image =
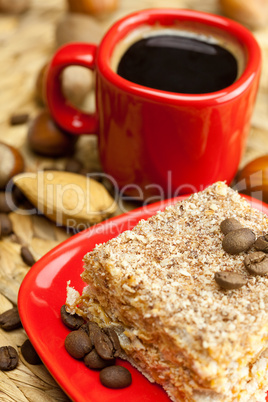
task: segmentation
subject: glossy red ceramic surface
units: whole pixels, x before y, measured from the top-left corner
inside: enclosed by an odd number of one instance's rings
[[[111,390],[101,385],[98,372],[87,369],[85,365],[69,356],[64,347],[64,340],[69,331],[62,323],[60,317],[60,308],[65,303],[66,295],[66,282],[71,279],[71,285],[81,292],[85,285],[80,278],[82,271],[82,257],[89,251],[93,249],[96,244],[104,242],[116,236],[123,231],[131,229],[142,219],[146,219],[153,214],[178,200],[186,197],[165,201],[142,208],[109,220],[82,232],[70,238],[51,251],[36,263],[28,272],[20,288],[18,300],[19,311],[23,326],[40,357],[50,372],[59,384],[72,400],[78,402],[114,402],[118,401],[139,402],[166,402],[171,401],[160,386],[152,384],[128,363],[121,361],[117,362],[131,370],[133,382],[130,387],[119,390]],[[268,206],[257,200],[247,198],[252,206],[268,214]]]
[[[66,130],[75,134],[98,133],[100,156],[104,171],[113,177],[121,189],[128,194],[139,195],[139,191],[136,186],[141,187],[143,199],[152,194],[159,194],[159,186],[168,197],[200,190],[218,180],[225,180],[229,183],[237,171],[248,133],[259,80],[261,61],[259,46],[249,30],[235,22],[219,16],[195,11],[176,9],[151,9],[137,12],[124,18],[111,27],[98,47],[88,44],[70,44],[59,50],[55,55],[48,70],[46,94],[49,107],[56,121]],[[138,85],[120,77],[110,68],[110,58],[115,46],[121,39],[141,25],[147,24],[152,25],[156,24],[168,27],[186,22],[192,24],[201,24],[212,29],[216,29],[235,37],[242,45],[246,61],[246,66],[240,78],[230,86],[218,92],[198,95],[190,95],[157,90]],[[60,90],[60,71],[69,64],[78,64],[96,70],[96,114],[87,115],[73,108],[64,98]],[[173,194],[168,193],[169,186]]]

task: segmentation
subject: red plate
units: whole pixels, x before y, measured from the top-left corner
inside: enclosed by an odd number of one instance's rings
[[[126,230],[132,229],[141,219],[146,219],[168,205],[187,197],[183,196],[146,206],[94,226],[72,237],[49,252],[34,265],[26,276],[20,288],[18,299],[19,312],[23,326],[41,359],[57,382],[71,399],[78,402],[114,402],[119,401],[138,402],[166,402],[171,401],[160,386],[151,383],[128,363],[121,361],[117,363],[128,368],[131,372],[133,380],[131,387],[119,390],[113,390],[103,387],[99,380],[99,373],[89,369],[80,361],[76,360],[69,356],[64,347],[64,340],[69,331],[62,323],[60,317],[60,308],[65,303],[66,295],[66,282],[71,279],[71,283],[80,293],[85,285],[80,277],[82,270],[82,257],[89,251],[93,249],[96,244],[105,242]],[[262,211],[268,215],[268,205],[247,197],[252,206]]]

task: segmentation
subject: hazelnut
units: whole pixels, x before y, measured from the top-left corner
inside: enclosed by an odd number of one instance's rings
[[[67,43],[74,42],[88,42],[99,43],[104,33],[104,31],[101,24],[97,22],[95,18],[87,15],[75,13],[66,13],[60,21],[56,27],[56,33],[55,31],[57,45],[59,47]]]
[[[70,103],[77,107],[82,107],[85,100],[90,91],[93,90],[93,73],[88,69],[84,67],[78,66],[72,66],[65,68],[62,74],[62,89],[63,93]]]
[[[42,105],[46,105],[46,101],[45,96],[44,89],[45,73],[48,66],[48,63],[45,63],[41,68],[38,73],[35,85],[36,93],[36,100]]]
[[[30,6],[31,1],[29,0],[0,0],[0,11],[6,13],[19,14],[27,10]]]
[[[117,9],[118,7],[118,0],[68,0],[69,8],[70,11],[73,12],[81,13],[98,15],[101,14],[105,14],[113,11]]]
[[[261,198],[263,202],[268,202],[268,154],[263,156],[255,159],[250,162],[241,169],[238,173],[236,179],[236,187],[239,192],[252,196],[256,198]]]
[[[4,189],[11,178],[19,173],[23,172],[24,168],[24,161],[22,156],[19,151],[15,148],[4,143],[0,142],[0,189]]]
[[[64,95],[69,102],[73,105],[78,108],[82,108],[85,100],[87,96],[94,87],[93,82],[93,73],[88,69],[84,67],[80,66],[69,66],[63,70],[61,75],[62,87],[62,91]],[[47,62],[41,69],[38,74],[36,81],[36,100],[42,105],[46,105],[46,101],[44,89],[45,85],[45,75],[48,64]]]
[[[236,20],[252,29],[263,27],[267,24],[268,20],[268,0],[246,0],[248,1],[240,0],[220,0],[221,7],[224,14],[230,18]]]
[[[44,110],[33,120],[29,128],[28,133],[28,143],[31,149],[36,153],[45,156],[51,157],[55,157],[64,156],[70,154],[74,151],[75,144],[77,140],[77,137],[66,132],[59,128],[54,121],[48,111]]]

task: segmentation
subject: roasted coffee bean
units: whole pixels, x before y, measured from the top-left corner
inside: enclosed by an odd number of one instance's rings
[[[223,271],[215,273],[215,280],[219,286],[225,289],[231,290],[232,289],[238,289],[240,288],[247,283],[247,279],[242,275],[238,273],[227,271]]]
[[[65,167],[65,171],[73,173],[79,173],[82,168],[83,168],[83,163],[78,160],[74,158],[70,158],[66,163]]]
[[[113,345],[113,353],[114,357],[116,357],[120,356],[121,350],[121,348],[118,336],[114,329],[107,327],[109,328],[105,328],[104,331],[111,341]]]
[[[76,331],[70,332],[67,336],[65,340],[65,347],[68,353],[73,357],[77,359],[81,359],[82,358],[92,350],[93,346],[89,337],[84,330],[77,330]]]
[[[102,384],[103,385],[109,388],[117,389],[122,388],[124,388],[130,385],[131,385],[132,381],[131,373],[124,367],[115,365],[116,366],[110,366],[103,369],[100,373],[100,380]]]
[[[0,347],[0,370],[7,371],[15,369],[18,364],[19,359],[17,351],[11,346],[2,346],[4,347]]]
[[[61,318],[64,324],[69,328],[73,330],[76,330],[80,328],[84,323],[84,319],[76,314],[73,315],[67,312],[66,310],[66,306],[64,304],[61,308]]]
[[[221,230],[224,235],[225,235],[234,230],[242,228],[242,226],[240,222],[237,219],[233,218],[228,218],[221,222],[220,227]]]
[[[268,253],[268,234],[266,234],[266,235],[258,237],[253,245],[254,246],[256,250],[261,251],[267,253]]]
[[[17,306],[13,308],[8,310],[0,315],[0,327],[6,331],[10,331],[18,328],[22,326],[18,310]]]
[[[84,362],[88,368],[100,370],[110,365],[114,365],[115,363],[115,359],[109,360],[105,360],[100,357],[97,352],[96,349],[94,349],[84,357]]]
[[[21,114],[15,114],[10,117],[10,124],[13,125],[18,125],[23,124],[27,122],[29,118],[29,114],[25,113]]]
[[[29,364],[36,365],[42,364],[42,362],[40,358],[29,339],[27,339],[23,344],[21,347],[21,352],[24,358]]]
[[[100,333],[95,333],[94,338],[94,345],[96,350],[100,357],[106,360],[111,360],[114,358],[113,351],[113,345],[111,341],[107,335],[103,332],[98,332]]]
[[[93,322],[88,322],[87,327],[88,325],[89,336],[91,340],[92,344],[93,345],[94,345],[94,341],[96,334],[100,334],[101,336],[101,330],[97,323]]]
[[[224,238],[222,244],[223,249],[230,254],[234,255],[248,250],[253,244],[255,241],[255,234],[248,228],[242,228],[240,229],[234,230],[228,233]]]
[[[21,257],[25,264],[31,267],[32,266],[34,265],[36,261],[35,260],[31,252],[28,247],[24,246],[22,246],[21,249]]]
[[[14,207],[14,205],[11,193],[2,191],[1,193],[0,191],[0,213],[8,213],[12,211],[12,207]]]
[[[254,252],[249,254],[245,257],[244,264],[247,270],[250,274],[263,276],[267,274],[268,272],[268,255],[260,251],[256,252]]]
[[[86,323],[82,324],[79,328],[79,329],[84,331],[89,337],[89,332],[88,323]],[[92,345],[93,345],[92,339],[91,341]]]
[[[12,223],[10,219],[7,214],[0,213],[0,236],[7,236],[11,234],[13,230]]]

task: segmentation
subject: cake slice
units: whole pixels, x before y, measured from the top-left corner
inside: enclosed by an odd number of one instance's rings
[[[266,216],[259,211],[252,208],[246,200],[222,182],[218,182],[201,192],[192,195],[187,199],[167,208],[147,220],[141,220],[137,226],[104,244],[99,244],[84,257],[84,271],[81,276],[87,285],[80,296],[69,286],[66,304],[70,311],[83,315],[103,326],[112,326],[117,331],[126,358],[151,381],[161,384],[173,401],[218,402],[244,401],[264,402],[268,384],[268,276],[252,276],[246,271],[243,260],[254,248],[236,255],[227,254],[222,247],[223,235],[220,230],[220,223],[227,218],[234,217],[244,226],[254,231],[256,237],[268,232],[268,221]],[[225,270],[241,273],[247,278],[247,284],[239,289],[225,290],[219,287],[214,278],[216,272]]]

